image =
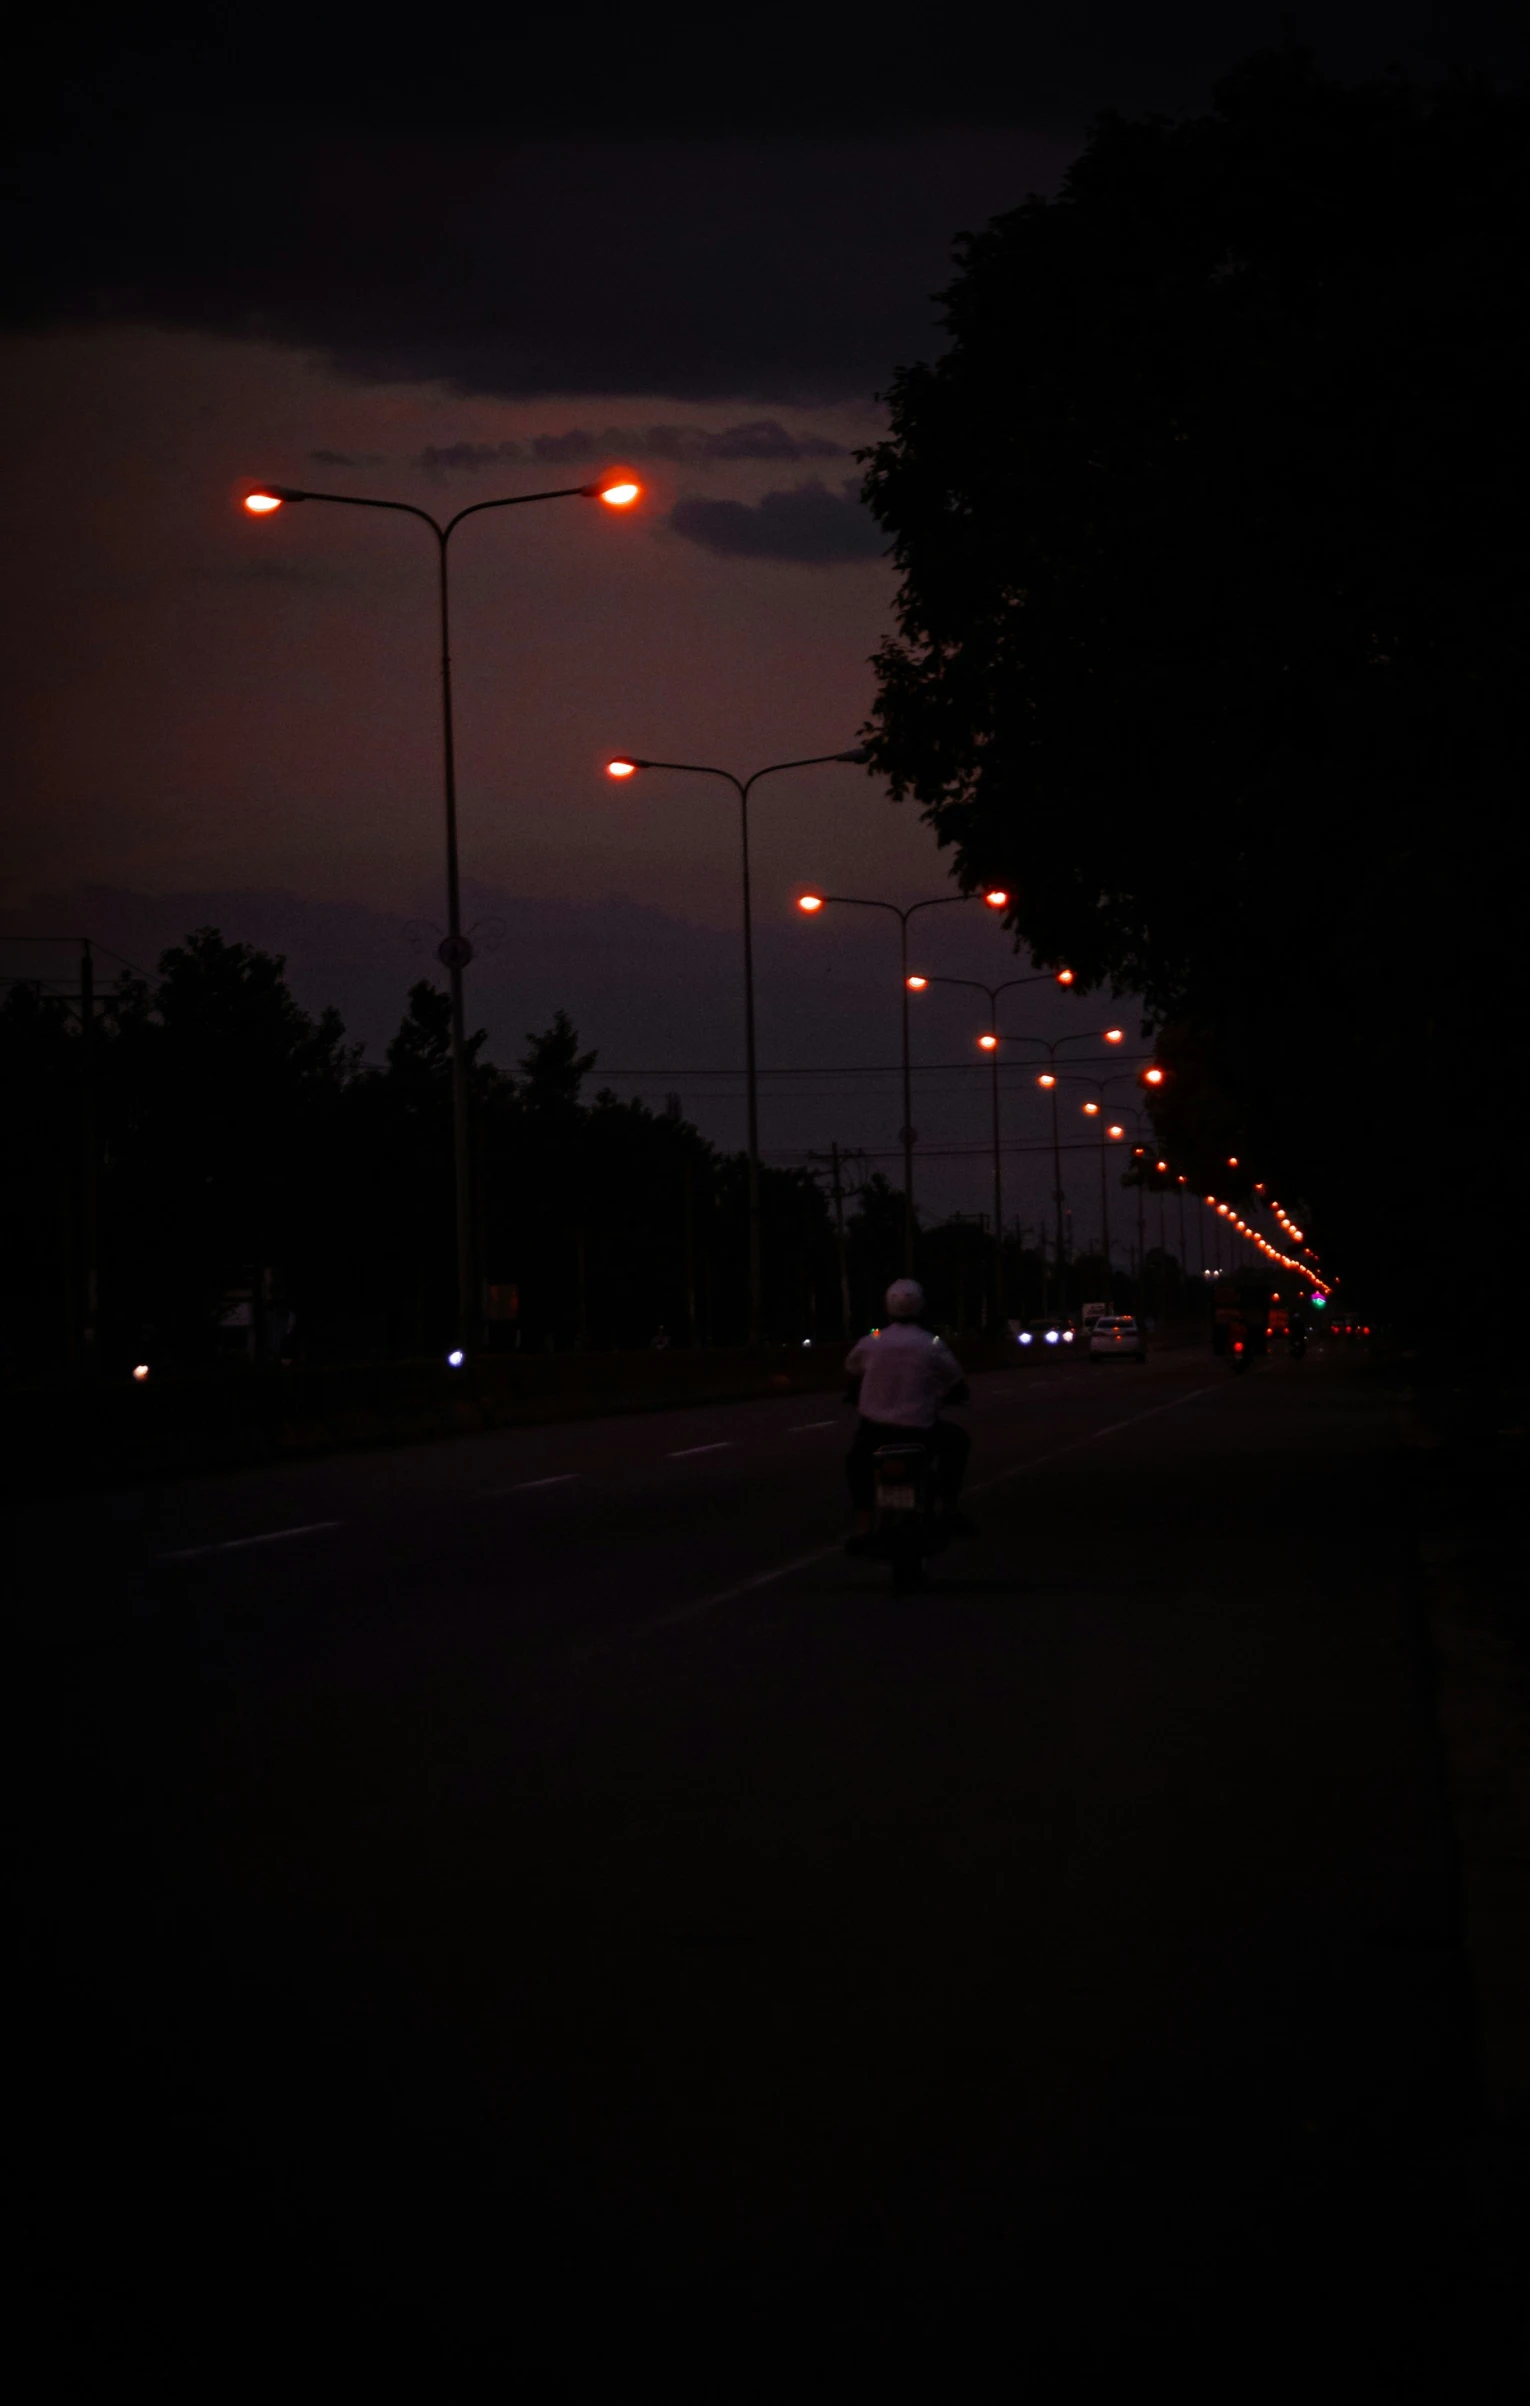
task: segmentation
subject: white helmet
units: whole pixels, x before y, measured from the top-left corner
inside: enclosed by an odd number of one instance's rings
[[[924,1310],[925,1297],[923,1288],[913,1279],[901,1278],[893,1282],[886,1291],[885,1302],[888,1317],[893,1320],[917,1320]]]

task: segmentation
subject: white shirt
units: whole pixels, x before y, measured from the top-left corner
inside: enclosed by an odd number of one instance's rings
[[[896,1426],[926,1429],[934,1424],[940,1399],[961,1381],[964,1373],[953,1354],[940,1338],[909,1322],[892,1322],[856,1343],[845,1360],[847,1376],[862,1375],[859,1408],[866,1420]]]

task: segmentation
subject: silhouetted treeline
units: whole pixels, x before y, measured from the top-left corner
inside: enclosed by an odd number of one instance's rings
[[[93,1358],[106,1367],[421,1354],[450,1338],[455,1288],[448,1000],[432,985],[416,984],[383,1065],[366,1065],[334,1009],[310,1016],[292,998],[281,960],[202,928],[164,956],[154,981],[128,977],[97,999],[88,1043],[78,1004],[24,983],[11,986],[0,1014],[0,1067],[5,1083],[3,1354],[14,1371],[44,1371]],[[494,1345],[568,1348],[738,1344],[746,1331],[747,1171],[744,1156],[721,1153],[681,1117],[591,1088],[597,1063],[561,1012],[509,1073],[487,1060],[482,1032],[470,1039],[479,1250]],[[766,1335],[779,1343],[840,1334],[841,1270],[827,1196],[807,1170],[762,1169]],[[866,1326],[901,1262],[902,1194],[876,1175],[853,1198],[846,1244],[852,1327]],[[922,1234],[920,1266],[942,1319],[970,1327],[984,1317],[988,1236],[973,1225]],[[1012,1246],[1013,1309],[1040,1309],[1040,1264]],[[92,1256],[99,1276],[94,1316],[88,1290]]]

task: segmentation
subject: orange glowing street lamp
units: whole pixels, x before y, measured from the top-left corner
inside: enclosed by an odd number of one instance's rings
[[[988,1002],[990,1027],[976,1038],[977,1047],[989,1055],[993,1194],[993,1305],[995,1326],[1002,1326],[1006,1315],[1003,1279],[1003,1197],[999,1057],[1001,1039],[996,1028],[1000,995],[1015,988],[1041,983],[1072,985],[1075,973],[1065,970],[1058,972],[1039,972],[992,984],[971,978],[933,977],[918,973],[909,975],[904,982],[909,992],[920,993],[935,985],[958,987],[982,993]],[[1010,898],[1003,888],[988,888],[983,897],[987,906],[997,909],[1005,906]]]
[[[1037,1088],[1049,1094],[1051,1100],[1054,1201],[1057,1276],[1061,1283],[1065,1269],[1065,1234],[1066,1216],[1062,1169],[1061,1129],[1058,1108],[1059,1074],[1055,1065],[1065,1046],[1092,1040],[1086,1033],[1052,1039],[1030,1036],[1013,1040],[1037,1046],[1048,1055],[1048,1067],[1036,1077]],[[1105,1148],[1103,1135],[1101,1141],[1101,1240],[1104,1259],[1110,1262],[1107,1177],[1104,1165]],[[1100,1032],[1100,1040],[1113,1045],[1123,1041],[1124,1029],[1112,1028]],[[1106,1085],[1119,1080],[1084,1080],[1096,1086],[1102,1096]],[[1095,1105],[1096,1115],[1103,1105]],[[1080,1074],[1069,1070],[1069,1077]]]
[[[900,925],[900,977],[903,1125],[900,1135],[904,1168],[904,1272],[912,1275],[914,1260],[914,1148],[918,1138],[912,1124],[911,1062],[908,998],[910,992],[923,992],[931,983],[968,983],[910,974],[908,963],[908,924],[915,913],[929,908],[963,904],[978,898],[974,895],[957,893],[926,898],[904,907],[875,898],[828,895],[809,889],[797,895],[797,909],[812,918],[829,906],[871,908],[893,914]],[[996,886],[984,890],[980,898],[988,908],[1001,912],[1010,902],[1009,890]]]
[[[1162,1068],[1154,1064],[1142,1072],[1144,1084],[1156,1088],[1164,1083],[1166,1074]]]
[[[242,497],[247,516],[268,519],[287,506],[313,503],[384,510],[414,518],[429,528],[436,544],[445,819],[447,932],[436,953],[449,978],[456,1261],[456,1334],[453,1353],[464,1351],[482,1339],[482,1306],[477,1278],[463,973],[474,952],[461,924],[449,598],[449,549],[452,535],[467,518],[493,510],[574,497],[598,500],[614,509],[627,509],[640,498],[641,486],[625,470],[610,470],[601,481],[579,486],[498,497],[468,505],[443,522],[415,504],[385,498],[324,492],[269,483],[254,484]]]
[[[758,1100],[749,823],[749,803],[752,789],[764,778],[807,767],[837,764],[868,766],[872,755],[867,747],[860,746],[826,755],[807,756],[769,764],[744,777],[712,764],[655,760],[627,754],[615,755],[606,762],[606,774],[619,782],[647,771],[698,775],[728,784],[737,796],[740,810],[748,1183],[748,1341],[753,1347],[763,1340],[764,1296],[758,1124]],[[600,496],[618,506],[628,487],[612,484]],[[822,907],[821,897],[804,897],[798,906],[809,910]]]

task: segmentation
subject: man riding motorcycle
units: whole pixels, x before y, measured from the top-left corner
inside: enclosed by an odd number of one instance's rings
[[[970,1448],[967,1431],[937,1418],[942,1404],[968,1401],[965,1377],[958,1362],[941,1338],[918,1324],[926,1303],[923,1289],[912,1279],[898,1279],[886,1291],[887,1324],[858,1342],[846,1357],[849,1399],[858,1402],[861,1418],[845,1461],[857,1529],[847,1543],[849,1550],[864,1551],[870,1539],[874,1485],[873,1457],[879,1447],[920,1437],[929,1443],[933,1457],[943,1529],[950,1534],[966,1528],[956,1509]]]

